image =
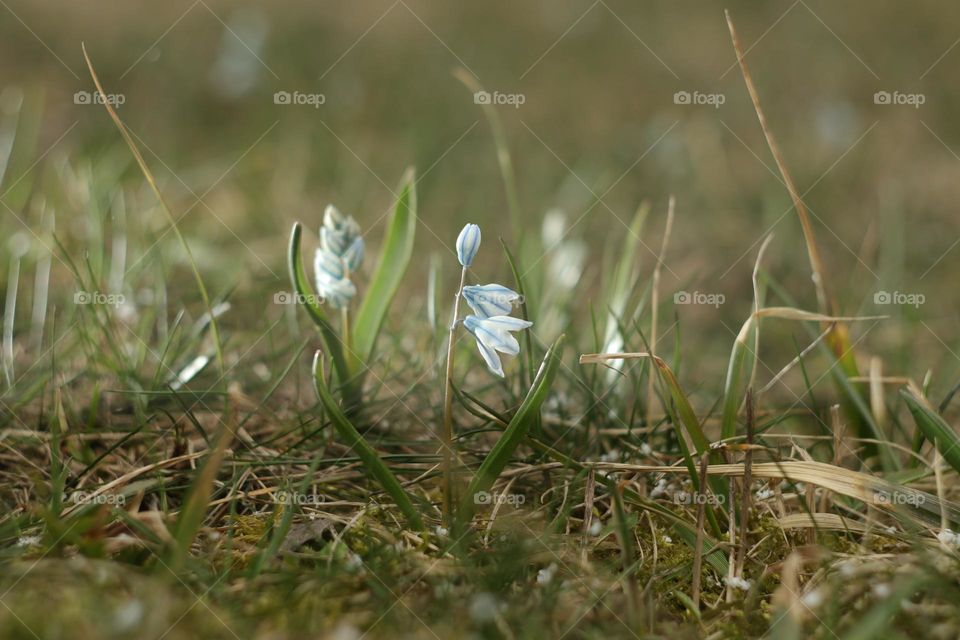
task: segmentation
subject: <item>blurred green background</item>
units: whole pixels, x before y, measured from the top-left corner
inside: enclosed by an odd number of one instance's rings
[[[570,235],[588,240],[590,261],[579,287],[584,309],[605,304],[591,297],[642,199],[654,205],[644,236],[644,270],[653,269],[669,193],[677,196],[677,217],[663,273],[663,299],[680,290],[723,293],[727,303],[720,309],[672,306],[665,316],[679,315],[690,357],[723,359],[752,302],[750,271],[765,232],[776,233],[765,264],[808,309],[816,306],[800,227],[762,135],[735,59],[722,10],[731,10],[772,128],[812,215],[844,313],[889,313],[895,318],[873,330],[864,344],[891,357],[886,371],[919,377],[932,366],[950,379],[957,370],[958,330],[954,293],[960,162],[959,94],[953,79],[960,64],[960,10],[941,3],[787,1],[783,2],[627,1],[442,3],[411,0],[354,2],[228,2],[204,0],[157,3],[6,1],[0,9],[0,81],[5,109],[18,100],[43,109],[33,161],[4,181],[30,193],[7,203],[5,233],[41,229],[44,209],[56,211],[57,235],[71,251],[103,252],[96,216],[110,226],[110,201],[94,213],[70,177],[87,171],[108,197],[125,192],[131,256],[136,257],[160,238],[166,224],[104,109],[75,97],[94,89],[80,49],[84,42],[108,92],[122,96],[119,113],[139,141],[201,263],[205,276],[219,292],[235,286],[234,301],[262,311],[261,292],[286,286],[284,255],[288,230],[296,219],[315,229],[328,201],[357,217],[376,248],[396,183],[407,164],[418,168],[421,224],[409,295],[422,299],[430,253],[446,258],[457,229],[469,220],[517,245],[520,233],[537,236],[546,211],[562,208]],[[490,128],[472,94],[452,74],[463,67],[490,91],[522,95],[522,106],[498,105],[514,160],[523,225],[511,225]],[[876,291],[923,293],[927,301],[920,308],[873,305]],[[922,95],[923,105],[876,104],[878,91]],[[722,105],[676,104],[675,93],[722,94]],[[274,93],[323,94],[323,104],[275,104]],[[507,280],[508,271],[490,251],[484,272]],[[54,282],[69,290],[71,275],[54,263]],[[719,385],[721,369],[691,374]],[[184,299],[196,300],[194,288],[183,277]]]

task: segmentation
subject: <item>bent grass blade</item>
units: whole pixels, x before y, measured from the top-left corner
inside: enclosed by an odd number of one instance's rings
[[[421,517],[412,502],[409,495],[403,488],[397,479],[375,451],[365,440],[339,407],[331,394],[323,375],[323,358],[318,350],[313,361],[313,372],[315,387],[317,394],[339,435],[361,460],[370,478],[378,483],[393,500],[404,515],[411,527],[421,531],[425,528]]]

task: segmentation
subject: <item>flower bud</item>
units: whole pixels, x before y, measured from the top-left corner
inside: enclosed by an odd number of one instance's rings
[[[457,239],[456,246],[459,261],[463,267],[469,267],[472,263],[478,251],[481,241],[481,232],[479,226],[475,224],[467,224],[460,233]]]

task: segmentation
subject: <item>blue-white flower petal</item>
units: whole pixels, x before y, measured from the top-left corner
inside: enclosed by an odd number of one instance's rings
[[[470,267],[479,249],[481,241],[481,232],[479,226],[475,224],[467,224],[461,231],[457,239],[456,244],[458,259],[461,265],[465,267]]]
[[[329,204],[324,211],[323,222],[324,227],[335,231],[339,231],[341,227],[346,221],[346,217],[333,205]]]
[[[500,315],[487,318],[483,320],[483,326],[491,330],[508,331],[518,331],[526,329],[534,324],[530,321],[504,315]]]
[[[357,236],[347,248],[343,255],[345,261],[348,269],[352,273],[358,271],[362,263],[364,256],[365,245],[362,236]]]
[[[475,337],[478,341],[483,343],[488,348],[510,355],[517,355],[519,352],[519,342],[508,331],[489,325],[487,319],[469,315],[464,319],[464,325]]]
[[[494,349],[488,348],[482,341],[477,340],[476,344],[480,353],[491,372],[501,377],[505,375],[502,367],[502,363],[500,357]]]
[[[320,229],[321,244],[321,248],[339,257],[343,255],[347,249],[351,240],[346,234],[329,228],[325,226]]]
[[[314,262],[315,276],[318,281],[322,279],[329,279],[338,280],[344,277],[343,261],[338,257],[331,253],[322,249],[317,249]]]
[[[356,289],[354,284],[347,278],[340,279],[324,278],[318,280],[317,285],[318,293],[324,297],[325,302],[338,309],[346,306],[349,302],[356,294]]]
[[[520,294],[502,285],[493,283],[485,285],[472,285],[464,287],[463,292],[464,297],[468,304],[475,313],[482,317],[505,315],[510,314],[514,303],[520,300]]]

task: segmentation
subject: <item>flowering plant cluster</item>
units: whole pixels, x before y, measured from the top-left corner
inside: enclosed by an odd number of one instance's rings
[[[463,318],[463,326],[474,336],[479,351],[490,371],[496,375],[504,377],[500,354],[516,356],[519,352],[519,343],[511,333],[532,327],[533,322],[509,316],[514,304],[520,300],[520,294],[502,285],[496,284],[462,286],[463,278],[457,300],[462,295],[474,313]],[[457,240],[457,253],[464,272],[472,263],[478,251],[481,240],[480,228],[474,224],[468,224],[462,230]],[[456,307],[453,327],[456,327],[458,305]]]

